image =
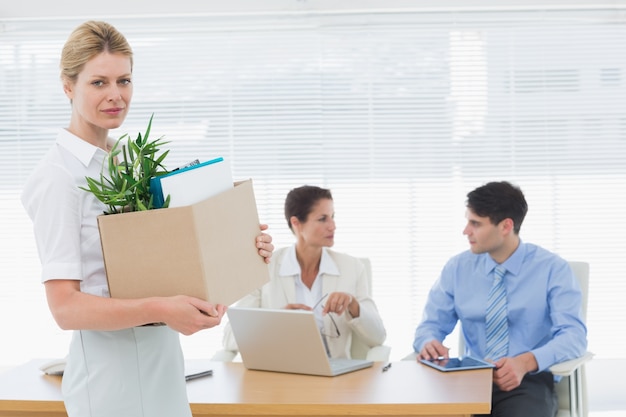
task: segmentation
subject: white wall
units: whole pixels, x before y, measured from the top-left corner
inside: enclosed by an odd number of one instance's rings
[[[64,17],[101,17],[125,15],[195,14],[202,13],[213,14],[243,12],[251,13],[284,12],[362,10],[461,10],[474,9],[517,9],[590,8],[607,7],[626,8],[626,0],[472,0],[227,0],[177,0],[173,2],[169,0],[111,0],[104,2],[88,2],[81,0],[50,1],[46,0],[28,0],[16,1],[4,0],[0,5],[0,20],[9,19]]]

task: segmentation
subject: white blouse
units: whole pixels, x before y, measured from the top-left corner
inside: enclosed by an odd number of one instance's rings
[[[102,215],[106,207],[92,193],[79,189],[88,186],[85,177],[99,178],[108,155],[105,151],[92,145],[62,128],[58,133],[55,144],[48,152],[27,180],[22,193],[22,202],[33,223],[35,238],[42,266],[41,277],[42,282],[55,279],[81,280],[81,292],[105,297],[109,295],[97,221],[97,216]]]

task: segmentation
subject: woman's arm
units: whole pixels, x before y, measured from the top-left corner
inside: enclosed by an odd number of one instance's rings
[[[83,329],[109,331],[133,327],[153,323],[164,323],[173,329],[185,335],[190,335],[200,330],[209,328],[218,325],[226,310],[225,306],[219,305],[215,306],[203,300],[187,296],[159,297],[153,297],[141,299],[119,299],[94,296],[80,291],[80,281],[72,280],[50,280],[45,282],[46,295],[51,313],[59,326],[63,329],[70,330]]]

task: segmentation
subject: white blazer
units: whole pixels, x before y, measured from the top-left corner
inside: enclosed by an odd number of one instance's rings
[[[350,358],[351,344],[353,337],[358,337],[367,345],[371,347],[382,345],[386,337],[386,331],[375,304],[370,296],[371,292],[364,265],[358,258],[324,248],[335,263],[339,271],[338,275],[324,273],[317,279],[322,279],[322,293],[342,292],[349,293],[357,299],[360,305],[360,316],[354,319],[347,311],[340,315],[333,315],[341,336],[337,338],[326,338],[331,358]],[[243,307],[270,308],[277,309],[296,302],[295,275],[280,276],[281,265],[290,247],[285,247],[274,252],[270,266],[270,282],[237,302],[236,306]],[[224,331],[223,345],[226,350],[237,351],[238,349],[230,325],[226,324]],[[324,327],[328,335],[335,331],[329,317],[324,316]]]

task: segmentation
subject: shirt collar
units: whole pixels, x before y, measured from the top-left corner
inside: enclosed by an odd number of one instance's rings
[[[520,238],[519,244],[515,251],[511,255],[510,257],[501,264],[506,270],[507,272],[517,276],[521,270],[522,264],[527,252],[527,247]],[[486,253],[485,260],[485,273],[487,274],[491,273],[498,264],[488,255]]]
[[[279,274],[280,276],[301,275],[301,269],[297,259],[295,245],[292,245],[287,251],[280,267]],[[330,255],[325,247],[322,250],[319,270],[319,274],[339,275],[339,270],[335,262]]]
[[[75,157],[86,167],[88,166],[98,152],[106,153],[105,151],[91,144],[70,132],[66,129],[60,129],[57,135],[56,142],[57,144],[65,149]]]

